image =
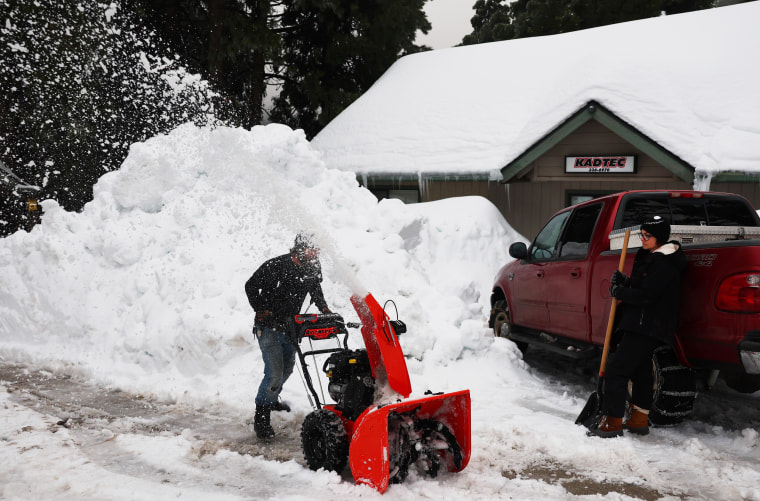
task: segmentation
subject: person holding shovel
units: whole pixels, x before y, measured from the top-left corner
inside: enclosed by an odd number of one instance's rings
[[[264,374],[255,399],[254,431],[259,439],[274,438],[274,433],[269,416],[272,411],[291,411],[288,405],[278,399],[284,384],[292,373],[295,361],[295,349],[287,335],[287,320],[299,313],[307,294],[322,313],[330,313],[321,288],[322,277],[319,259],[319,249],[308,235],[298,234],[289,253],[268,260],[259,267],[245,284],[245,290],[250,304],[256,313],[253,331],[258,340],[264,363]]]
[[[672,344],[677,326],[680,299],[681,281],[688,262],[679,242],[668,241],[670,234],[670,224],[659,215],[647,219],[641,225],[641,249],[636,253],[630,278],[616,270],[611,278],[610,295],[620,301],[617,316],[616,332],[623,332],[618,345],[608,364],[604,382],[604,396],[602,404],[602,415],[597,425],[587,434],[607,438],[621,436],[624,428],[633,433],[645,435],[649,432],[648,414],[653,402],[653,386],[652,355],[658,347]],[[632,410],[630,418],[623,424],[629,381],[633,383],[630,403]]]

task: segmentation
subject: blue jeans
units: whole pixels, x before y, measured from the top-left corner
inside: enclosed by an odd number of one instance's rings
[[[287,339],[285,334],[271,328],[255,325],[253,330],[258,333],[258,341],[264,363],[264,376],[260,384],[255,400],[256,406],[265,406],[275,404],[284,384],[292,373],[295,361],[295,348]]]

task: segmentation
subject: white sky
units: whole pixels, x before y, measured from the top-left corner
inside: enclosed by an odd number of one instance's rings
[[[464,36],[472,31],[470,20],[474,13],[472,7],[476,0],[428,0],[424,8],[432,27],[431,31],[426,35],[419,34],[417,41],[418,43],[427,45],[435,49],[448,48],[460,43]]]

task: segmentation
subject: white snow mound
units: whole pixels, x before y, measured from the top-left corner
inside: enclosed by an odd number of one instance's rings
[[[200,128],[188,124],[133,146],[121,169],[104,175],[94,188],[94,198],[81,213],[65,212],[55,201],[44,201],[44,221],[30,233],[19,232],[0,242],[0,268],[5,286],[0,290],[0,355],[38,363],[71,365],[99,379],[133,390],[192,400],[218,398],[247,406],[262,369],[259,351],[250,333],[253,314],[242,287],[249,276],[265,259],[287,252],[297,231],[310,230],[323,248],[324,291],[332,308],[349,319],[357,318],[349,302],[350,294],[371,291],[381,303],[391,298],[411,330],[405,341],[407,355],[423,358],[428,351],[444,363],[460,356],[467,343],[460,338],[459,326],[470,319],[484,325],[491,279],[505,261],[507,244],[518,237],[491,203],[479,197],[408,206],[392,200],[380,203],[357,183],[353,173],[327,169],[301,132],[277,124],[252,129]]]

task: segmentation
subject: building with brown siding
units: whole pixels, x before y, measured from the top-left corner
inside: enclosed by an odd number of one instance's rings
[[[435,51],[402,58],[366,94],[334,120],[312,143],[323,152],[327,166],[356,171],[358,180],[380,197],[400,198],[408,202],[431,201],[454,196],[479,195],[491,200],[514,228],[530,240],[553,212],[587,198],[629,189],[708,189],[742,194],[760,209],[760,74],[752,62],[747,48],[760,46],[760,33],[752,27],[760,18],[760,1],[754,3],[627,23],[573,33]]]

